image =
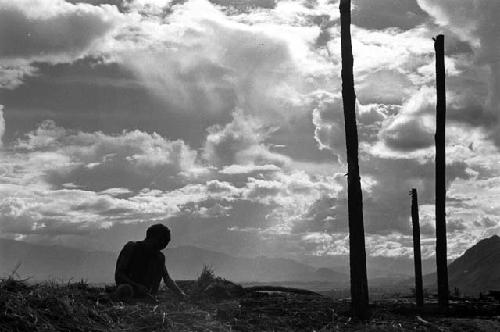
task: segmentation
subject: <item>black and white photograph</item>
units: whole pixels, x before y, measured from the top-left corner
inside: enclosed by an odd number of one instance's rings
[[[254,332],[406,331],[479,332],[500,331],[500,0],[0,0],[0,332],[137,332],[159,331]]]

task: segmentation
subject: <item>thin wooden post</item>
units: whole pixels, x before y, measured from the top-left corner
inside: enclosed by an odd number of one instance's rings
[[[352,45],[350,29],[351,19],[351,0],[340,0],[341,40],[341,46],[342,68],[341,72],[342,82],[342,93],[345,121],[345,126],[348,172],[348,206],[350,261],[351,303],[352,314],[355,318],[363,320],[369,318],[369,300],[366,267],[366,255],[364,231],[363,216],[363,208],[362,193],[359,173],[358,152],[358,139],[355,108],[355,96],[353,72],[353,64]]]
[[[422,307],[424,299],[423,294],[423,290],[422,267],[421,258],[420,235],[419,212],[418,202],[417,191],[414,187],[411,192],[412,199],[411,208],[412,221],[413,235],[413,242],[415,277],[415,289],[416,303],[417,307]]]
[[[436,178],[435,191],[436,247],[437,278],[438,286],[438,303],[441,308],[448,308],[448,281],[447,258],[446,219],[445,210],[446,192],[445,133],[446,109],[445,67],[444,35],[440,34],[434,40],[434,45],[436,56],[436,86],[437,94],[436,117],[436,125],[435,144],[436,148],[435,165]]]

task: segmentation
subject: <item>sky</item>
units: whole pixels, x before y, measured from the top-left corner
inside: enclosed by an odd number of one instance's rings
[[[340,31],[338,1],[318,0],[291,1],[263,0],[0,0],[0,237],[42,244],[55,244],[90,250],[118,250],[129,240],[140,240],[148,226],[162,221],[172,229],[172,246],[191,245],[236,255],[301,258],[313,255],[347,255],[348,245],[345,140],[341,87]],[[353,0],[352,31],[362,187],[367,251],[369,256],[412,257],[412,246],[409,190],[418,188],[423,256],[434,256],[434,174],[435,86],[433,36],[445,34],[447,77],[447,220],[449,257],[456,257],[480,239],[500,232],[500,33],[499,0]]]

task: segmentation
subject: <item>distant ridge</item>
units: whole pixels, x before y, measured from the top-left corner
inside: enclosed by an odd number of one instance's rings
[[[165,250],[167,266],[172,277],[176,279],[193,279],[197,277],[204,265],[210,265],[218,275],[231,280],[239,282],[298,281],[302,282],[315,281],[328,281],[343,288],[348,282],[348,275],[329,269],[317,269],[311,266],[290,259],[262,257],[250,258],[237,257],[191,246],[181,246]],[[97,283],[112,283],[117,253],[107,252],[91,252],[59,246],[51,246],[35,245],[20,241],[0,239],[0,276],[9,276],[16,265],[20,264],[17,273],[22,277],[30,277],[34,280],[54,279],[63,281],[83,279]]]
[[[456,286],[462,294],[473,296],[477,296],[481,292],[486,292],[490,290],[500,290],[500,237],[496,235],[482,240],[470,248],[462,255],[454,261],[448,266],[449,282],[450,291],[453,291]],[[424,281],[428,288],[435,286],[435,282],[436,275],[434,273],[425,276]]]
[[[114,265],[117,255],[110,252],[91,252],[60,246],[52,246],[36,245],[21,241],[17,241],[5,239],[0,239],[0,276],[4,277],[10,275],[16,268],[16,273],[23,278],[29,278],[36,281],[41,280],[56,280],[65,281],[83,279],[93,282],[99,283],[113,281]]]

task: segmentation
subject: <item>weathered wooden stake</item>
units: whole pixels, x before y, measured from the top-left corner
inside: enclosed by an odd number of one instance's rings
[[[419,212],[418,202],[417,191],[414,187],[411,192],[412,200],[411,208],[413,235],[414,262],[415,272],[415,288],[416,304],[419,308],[423,306],[423,288],[422,269],[421,258],[420,235]]]
[[[342,92],[345,122],[346,147],[347,151],[348,175],[348,205],[350,260],[351,303],[352,312],[354,317],[362,320],[369,318],[369,300],[366,267],[366,255],[364,231],[363,216],[363,208],[362,193],[359,173],[358,152],[358,139],[355,108],[355,96],[353,72],[353,61],[351,35],[350,31],[351,17],[351,0],[340,0],[341,28],[341,46],[342,68],[341,72],[342,82]]]
[[[436,230],[436,253],[438,292],[438,303],[441,308],[448,308],[448,280],[447,257],[446,221],[445,208],[446,194],[445,133],[446,109],[445,69],[445,64],[444,35],[440,34],[434,40],[434,45],[436,56],[436,83],[437,95],[436,118],[436,125],[435,144],[436,148],[435,167],[436,176],[435,193],[435,208]]]

